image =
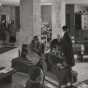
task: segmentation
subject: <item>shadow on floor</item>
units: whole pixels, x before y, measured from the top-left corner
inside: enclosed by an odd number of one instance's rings
[[[17,73],[15,74],[14,74],[12,78],[12,82],[11,83],[7,82],[5,81],[7,80],[0,80],[0,88],[24,88],[24,86],[28,78],[26,75]]]

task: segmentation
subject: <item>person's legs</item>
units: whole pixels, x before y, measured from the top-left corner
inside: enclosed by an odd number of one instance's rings
[[[65,88],[66,86],[67,81],[66,77],[67,73],[66,75],[67,71],[67,70],[63,68],[64,69],[60,69],[58,66],[57,68],[56,75],[58,79],[59,87],[60,88]]]
[[[72,68],[71,67],[67,67],[67,83],[68,81],[67,85],[72,85]]]
[[[67,77],[67,82],[66,86],[67,84],[66,88],[77,88],[73,85],[72,84],[72,80],[73,82],[72,77],[72,69],[73,68],[69,67],[67,69],[68,72],[66,73],[68,74]]]

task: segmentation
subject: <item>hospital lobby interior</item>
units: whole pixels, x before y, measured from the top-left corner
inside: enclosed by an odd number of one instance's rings
[[[50,41],[57,38],[58,34],[62,36],[62,26],[67,25],[70,38],[72,42],[73,53],[74,55],[75,64],[72,68],[72,69],[76,75],[75,80],[76,81],[72,84],[78,88],[88,88],[88,40],[88,0],[0,0],[0,88],[26,88],[26,85],[26,84],[29,79],[29,74],[31,74],[32,67],[34,66],[37,60],[38,56],[33,56],[36,54],[31,53],[30,60],[32,60],[31,58],[35,59],[33,64],[29,61],[25,59],[24,58],[22,51],[25,47],[28,48],[27,45],[31,45],[30,44],[34,36],[38,36],[39,40],[44,46],[44,50],[43,55],[45,55],[45,56],[41,56],[46,59],[46,53],[49,49],[45,50],[48,43],[49,42],[50,44]],[[58,88],[59,83],[57,78],[53,71],[49,72],[48,69],[44,75],[43,82],[44,87],[40,87],[43,88]],[[29,87],[27,87],[27,88],[31,88]]]

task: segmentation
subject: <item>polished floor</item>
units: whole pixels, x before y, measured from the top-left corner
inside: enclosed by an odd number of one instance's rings
[[[24,88],[25,84],[28,79],[28,75],[21,73],[15,73],[13,76],[12,82],[11,83],[7,83],[3,81],[3,82],[0,83],[0,88]],[[78,73],[78,82],[76,83],[86,80],[88,80],[88,63],[77,63],[75,67],[73,69],[77,71]],[[56,87],[52,84],[47,81],[46,83],[45,81],[46,88],[58,88]],[[48,80],[53,82],[54,83],[58,83],[56,81],[52,79],[52,74],[51,77],[47,77]],[[49,75],[49,74],[48,73],[48,75]]]
[[[26,82],[28,78],[28,76],[24,74],[20,73],[15,73],[13,76],[12,82],[11,83],[5,82],[3,79],[0,84],[0,88],[24,88]]]
[[[24,88],[25,86],[25,84],[28,79],[28,75],[27,74],[19,73],[18,72],[14,74],[12,78],[12,82],[10,83],[8,83],[4,81],[0,81],[0,88]],[[77,62],[75,66],[74,65],[73,69],[78,72],[78,82],[76,83],[82,82],[80,81],[88,80],[88,60],[87,62],[83,62],[81,63]],[[14,49],[5,53],[1,54],[0,55],[0,68],[2,66],[6,66],[7,67],[11,66],[11,61],[12,59],[17,57],[18,55],[18,48],[17,48],[15,49]],[[46,76],[47,81],[46,79],[45,84],[46,88],[57,88],[56,84],[57,86],[58,84],[58,82],[57,82],[55,77],[52,77],[54,76],[50,73],[48,73],[48,76]]]

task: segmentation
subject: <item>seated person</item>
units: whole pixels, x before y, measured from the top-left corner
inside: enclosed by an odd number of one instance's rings
[[[12,66],[18,69],[19,72],[21,68],[23,72],[27,72],[28,74],[28,69],[29,71],[31,64],[33,66],[37,65],[37,66],[41,67],[41,69],[45,72],[46,72],[45,68],[46,70],[46,64],[44,59],[43,56],[39,55],[34,49],[33,50],[32,43],[28,45],[26,45],[24,44],[22,48],[21,56],[20,56],[18,60],[18,58],[13,60],[12,62]],[[24,69],[23,70],[23,68],[24,68]],[[26,71],[23,71],[24,70]]]
[[[21,57],[27,58],[26,57],[26,56],[28,52],[27,48],[27,44],[23,44],[22,47],[21,53]]]
[[[41,45],[39,41],[37,36],[34,36],[33,39],[29,45],[27,49],[28,49],[28,55],[27,53],[26,58],[30,61],[35,65],[39,62],[41,58],[44,59],[42,54],[41,51]]]
[[[33,39],[29,45],[25,44],[22,45],[21,55],[21,59],[28,61],[35,65],[37,64],[40,58],[40,54],[39,50],[40,52],[39,48],[39,44],[40,44],[37,38],[37,36],[34,36]]]
[[[41,51],[42,53],[41,48],[41,44],[39,40],[38,36],[34,36],[30,44],[32,51],[36,52],[38,55],[41,55]]]
[[[50,51],[47,55],[47,56],[46,62],[48,62],[48,70],[50,68],[51,70],[51,67],[57,65],[59,63],[63,64],[62,63],[64,59],[64,56],[62,51],[60,42],[57,41],[57,39],[55,39],[51,41],[50,50]]]
[[[39,61],[41,57],[40,56],[40,55],[35,52],[30,45],[28,48],[28,54],[26,56],[27,60],[31,61],[32,63],[32,64],[36,65]]]

